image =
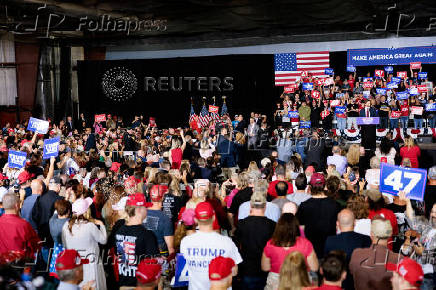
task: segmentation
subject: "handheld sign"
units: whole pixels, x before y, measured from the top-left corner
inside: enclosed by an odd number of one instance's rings
[[[176,256],[176,261],[175,272],[174,281],[172,281],[171,286],[176,287],[187,287],[189,283],[189,277],[188,273],[187,264],[183,254],[179,253]]]
[[[316,90],[312,91],[312,97],[315,99],[319,99],[320,95],[320,92]]]
[[[418,88],[416,87],[410,87],[408,90],[408,91],[410,95],[414,95],[414,96],[418,95]]]
[[[11,151],[8,152],[8,167],[11,168],[17,168],[19,169],[24,167],[26,162],[27,154],[26,152],[9,150]]]
[[[356,71],[356,67],[353,65],[347,65],[347,72],[355,72]]]
[[[212,113],[218,113],[219,108],[218,106],[210,105],[209,106],[209,112]]]
[[[385,66],[384,69],[386,72],[393,72],[393,66]]]
[[[366,82],[371,81],[372,83],[373,79],[372,77],[363,77],[363,82]]]
[[[372,88],[373,87],[373,83],[370,81],[365,81],[363,84],[363,88]]]
[[[44,140],[43,153],[43,159],[48,159],[52,157],[57,157],[58,155],[60,139],[61,138],[58,137],[50,139],[46,139]]]
[[[418,85],[417,88],[419,93],[423,93],[427,92],[427,86],[425,85]]]
[[[436,111],[436,103],[428,103],[430,104],[426,104],[426,111]]]
[[[293,93],[295,92],[295,88],[290,86],[286,86],[285,88],[284,86],[284,92],[287,93]]]
[[[303,83],[303,90],[313,90],[313,83]]]
[[[106,120],[106,115],[104,114],[98,114],[100,115],[95,115],[95,121],[96,123],[105,122]]]
[[[299,118],[299,114],[298,111],[290,111],[288,113],[288,117],[290,118],[295,118],[293,119],[298,118]]]
[[[401,82],[401,78],[399,77],[392,77],[392,82],[399,84]]]
[[[345,115],[346,107],[344,106],[336,106],[335,108],[335,112],[336,116],[340,117],[344,117]]]
[[[398,84],[397,83],[392,81],[392,82],[387,83],[387,85],[386,85],[388,89],[391,89],[398,88]]]
[[[331,100],[330,103],[331,108],[332,107],[339,106],[340,104],[340,100]]]
[[[397,99],[402,100],[407,100],[409,97],[409,93],[406,91],[401,91],[403,92],[398,92],[396,93],[397,97]]]
[[[407,195],[408,198],[415,200],[422,201],[424,196],[426,180],[427,180],[427,171],[423,169],[415,168],[405,168],[388,164],[386,163],[381,163],[380,176],[380,191],[388,194],[397,195],[399,191],[404,191]]]
[[[412,106],[411,109],[411,114],[416,115],[421,115],[423,114],[423,110],[424,108],[420,106]]]
[[[370,97],[370,91],[368,90],[366,90],[362,92],[363,96],[367,99]]]
[[[35,132],[41,134],[46,134],[48,130],[49,124],[49,122],[47,121],[31,117],[28,124],[27,130]]]
[[[300,121],[299,129],[300,128],[311,128],[311,122],[309,121]]]
[[[426,79],[427,77],[427,72],[418,72],[418,78],[421,79]]]
[[[410,68],[413,69],[420,69],[421,67],[421,62],[411,62],[410,64]]]
[[[382,95],[386,95],[387,89],[385,88],[376,88],[376,90],[377,94]]]
[[[400,71],[398,72],[397,73],[397,77],[401,78],[402,79],[408,78],[407,77],[407,72],[405,71]]]
[[[401,112],[399,111],[391,111],[391,118],[396,119],[397,119],[401,116]]]
[[[328,75],[334,75],[334,71],[333,68],[325,68],[325,74]]]
[[[380,78],[384,77],[384,70],[375,70],[375,76],[379,78]]]

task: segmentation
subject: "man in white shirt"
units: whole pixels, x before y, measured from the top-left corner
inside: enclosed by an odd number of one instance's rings
[[[199,230],[194,234],[184,237],[181,243],[180,250],[186,260],[189,279],[189,290],[201,290],[210,288],[209,273],[208,273],[210,261],[216,257],[220,256],[232,258],[235,262],[236,265],[242,262],[242,259],[236,246],[230,238],[216,233],[213,229],[214,211],[211,205],[207,202],[200,202],[195,209],[195,219],[198,224]]]
[[[333,156],[328,156],[327,161],[327,165],[334,164],[336,167],[336,169],[341,175],[342,176],[346,169],[348,163],[346,157],[341,155],[341,150],[339,146],[333,146],[332,150]]]

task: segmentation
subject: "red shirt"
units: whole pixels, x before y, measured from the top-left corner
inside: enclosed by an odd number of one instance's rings
[[[317,288],[314,288],[314,290],[339,290],[343,289],[339,286],[327,285],[323,284],[323,285]]]
[[[404,158],[409,158],[411,165],[412,168],[419,168],[418,158],[421,154],[420,149],[418,146],[408,147],[405,146],[400,149],[400,155],[403,159],[404,161]]]
[[[39,247],[40,240],[37,234],[30,224],[27,221],[15,214],[3,214],[0,218],[0,254],[10,251],[23,251],[26,253],[26,257],[31,257],[36,252]]]
[[[268,191],[267,191],[270,196],[275,198],[276,196],[277,198],[277,193],[275,187],[277,183],[281,181],[282,180],[277,180],[273,181],[269,184]],[[288,185],[288,190],[287,192],[288,194],[293,193],[293,187],[291,183],[287,181],[285,181]]]
[[[401,111],[401,116],[404,117],[408,117],[409,115],[409,106],[407,105],[401,105],[400,109]]]

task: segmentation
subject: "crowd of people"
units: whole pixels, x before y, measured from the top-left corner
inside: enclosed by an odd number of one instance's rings
[[[406,191],[393,195],[380,192],[380,163],[419,168],[420,147],[410,135],[396,140],[387,134],[374,151],[333,140],[328,148],[324,132],[315,126],[292,135],[282,135],[283,117],[270,123],[265,115],[252,113],[247,124],[241,114],[233,122],[228,115],[204,127],[158,129],[155,122],[149,123],[140,115],[129,124],[108,114],[105,122],[95,122],[92,126],[83,113],[77,121],[69,117],[57,123],[51,122],[46,135],[26,131],[27,123],[4,126],[0,143],[0,289],[166,289],[180,285],[193,289],[282,289],[433,289],[436,285],[435,264],[436,234],[436,165],[428,169],[428,178],[423,201],[410,200]],[[346,82],[336,78],[334,88],[317,100],[306,92],[284,95],[283,110],[299,104],[300,119],[315,121],[329,105],[323,107],[323,99],[345,91],[341,101],[347,104],[347,116],[359,108],[359,85],[352,74]],[[42,159],[44,139],[60,137],[57,157]],[[26,162],[23,168],[9,167],[8,154],[10,150],[26,152]],[[381,113],[387,97],[375,95],[368,102]],[[261,148],[264,156],[249,153],[251,148]],[[411,78],[400,85],[409,86],[418,79]],[[424,99],[431,102],[432,95],[423,94]],[[396,103],[392,94],[387,104]],[[310,108],[313,101],[320,105]],[[383,78],[375,83],[386,83]]]

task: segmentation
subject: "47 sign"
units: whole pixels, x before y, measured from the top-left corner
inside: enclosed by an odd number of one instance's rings
[[[405,168],[384,163],[381,164],[380,181],[380,191],[394,195],[397,195],[399,191],[404,191],[410,199],[422,201],[424,195],[427,176],[427,171],[423,169],[415,168]]]

